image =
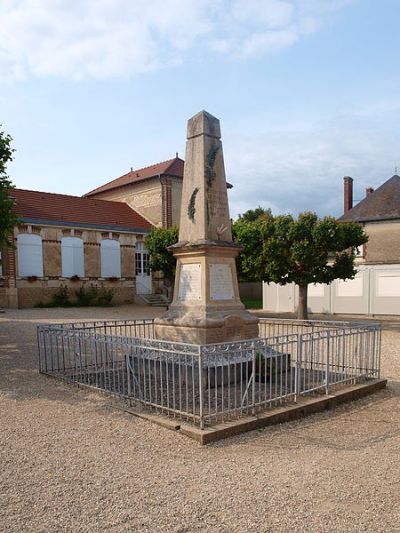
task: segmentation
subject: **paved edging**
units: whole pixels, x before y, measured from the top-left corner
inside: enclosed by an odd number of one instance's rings
[[[284,407],[275,408],[260,414],[255,417],[248,417],[217,426],[211,429],[201,430],[185,424],[180,426],[180,432],[203,445],[230,437],[242,433],[265,427],[271,425],[284,423],[326,410],[334,408],[340,404],[356,400],[385,388],[387,383],[387,379],[377,379],[364,384],[359,384],[348,387],[333,394],[315,398],[303,398],[296,404]]]

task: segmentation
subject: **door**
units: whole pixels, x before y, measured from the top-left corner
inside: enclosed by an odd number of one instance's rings
[[[142,240],[136,243],[135,260],[136,282],[136,293],[145,295],[146,294],[151,294],[152,290],[151,273],[149,267],[149,255]]]

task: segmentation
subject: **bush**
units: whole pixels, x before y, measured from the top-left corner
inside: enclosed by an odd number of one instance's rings
[[[91,284],[89,288],[86,289],[83,285],[78,290],[74,291],[77,298],[77,306],[88,306],[93,305],[98,296],[98,290],[95,285]]]
[[[98,299],[97,304],[101,306],[109,306],[114,296],[115,290],[111,288],[107,289],[106,289],[103,284],[98,292]]]
[[[70,301],[69,296],[69,290],[67,286],[61,285],[57,291],[53,296],[50,302],[46,304],[41,301],[34,306],[38,308],[59,307],[68,307],[75,306],[79,307],[96,306],[110,306],[116,290],[112,288],[106,289],[103,285],[99,288],[92,284],[89,287],[81,286],[75,293],[77,299],[73,301]]]
[[[63,285],[61,285],[58,290],[53,296],[51,301],[51,305],[64,307],[70,305],[69,296],[69,290],[67,286]]]

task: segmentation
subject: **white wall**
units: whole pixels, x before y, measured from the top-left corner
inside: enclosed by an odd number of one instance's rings
[[[335,280],[331,285],[309,285],[308,303],[309,311],[315,313],[350,314],[359,314],[372,315],[377,314],[400,315],[400,265],[370,265],[359,267],[356,277],[352,280]],[[298,291],[294,284],[283,286],[272,283],[263,283],[263,309],[272,312],[296,312],[298,303]]]

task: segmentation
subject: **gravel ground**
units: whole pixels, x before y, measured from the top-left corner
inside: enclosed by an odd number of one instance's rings
[[[146,308],[126,307],[115,309],[22,310],[5,312],[0,321],[0,531],[11,532],[185,532],[200,531],[221,532],[400,532],[400,526],[400,328],[391,327],[383,333],[382,374],[390,380],[388,389],[352,404],[296,422],[257,431],[204,447],[180,435],[114,409],[107,397],[68,386],[38,374],[36,367],[35,323],[69,320],[146,317],[155,316],[160,310]]]

